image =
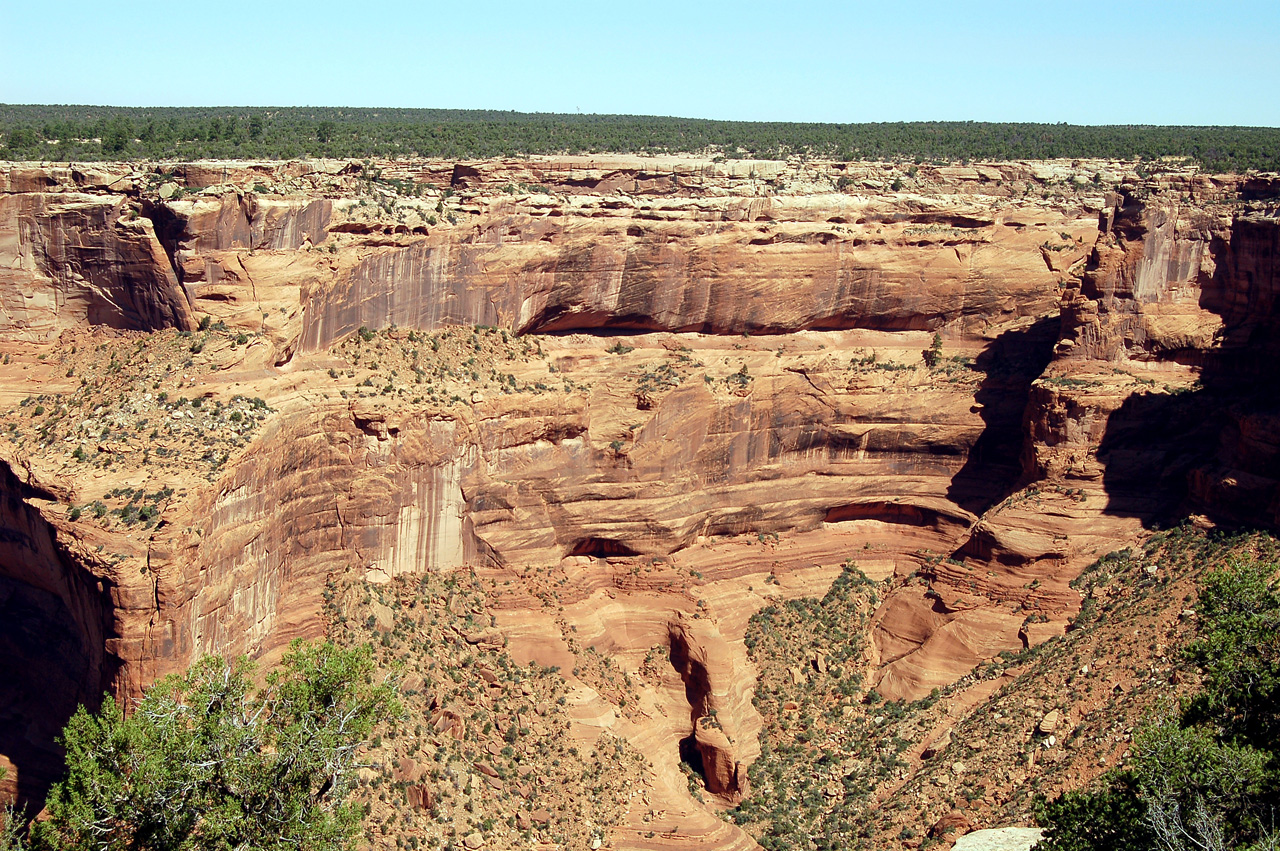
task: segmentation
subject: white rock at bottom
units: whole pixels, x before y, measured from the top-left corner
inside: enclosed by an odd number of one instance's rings
[[[952,851],[1029,851],[1040,839],[1044,831],[1040,828],[1016,827],[1005,827],[975,831],[958,838],[953,846]]]

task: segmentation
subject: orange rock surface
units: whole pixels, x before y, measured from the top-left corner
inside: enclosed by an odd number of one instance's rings
[[[652,760],[650,819],[621,828],[628,847],[751,847],[751,839],[692,800],[677,767],[687,739],[720,806],[743,795],[760,723],[750,701],[755,676],[741,640],[750,614],[773,601],[821,593],[850,558],[871,578],[895,580],[870,622],[875,687],[884,697],[914,699],[955,681],[985,660],[1061,633],[1080,600],[1068,584],[1090,560],[1132,539],[1144,522],[1187,507],[1218,519],[1277,520],[1276,415],[1253,395],[1274,369],[1264,340],[1276,291],[1276,181],[1177,174],[1142,180],[1120,163],[987,164],[973,169],[923,167],[899,192],[886,188],[900,169],[873,164],[743,163],[599,157],[470,163],[205,163],[174,166],[12,167],[0,176],[0,397],[12,427],[0,441],[2,671],[0,754],[15,764],[22,794],[37,796],[58,769],[52,738],[75,705],[108,690],[126,697],[206,652],[275,658],[291,639],[323,634],[326,583],[353,576],[375,582],[406,574],[474,569],[497,589],[491,610],[514,659],[574,669],[567,635],[635,674],[650,647],[667,647],[672,665],[628,708],[577,677],[569,716],[584,741],[610,730]],[[162,490],[154,515],[137,524],[121,511],[143,504]],[[1086,182],[1105,169],[1110,189]]]

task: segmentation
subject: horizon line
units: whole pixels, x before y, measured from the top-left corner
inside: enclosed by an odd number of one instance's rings
[[[939,124],[966,125],[1029,125],[1051,127],[1206,129],[1280,129],[1280,124],[1166,124],[1141,122],[1129,123],[1096,123],[1057,121],[966,119],[906,119],[850,121],[829,121],[766,119],[732,119],[679,115],[667,115],[643,113],[551,112],[479,107],[363,106],[314,104],[298,105],[243,105],[229,104],[207,105],[133,105],[74,103],[18,103],[0,102],[0,109],[13,107],[80,108],[120,110],[298,110],[315,109],[334,110],[499,113],[523,116],[581,118],[585,117],[658,119],[736,124],[853,126],[860,125],[916,125]]]

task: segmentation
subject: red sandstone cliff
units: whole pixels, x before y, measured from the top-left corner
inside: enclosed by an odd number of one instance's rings
[[[620,658],[666,644],[680,676],[655,688],[649,722],[618,716],[585,680],[575,724],[629,736],[673,772],[679,739],[692,736],[714,794],[739,795],[756,728],[745,689],[752,673],[740,640],[748,615],[774,598],[819,592],[848,557],[897,584],[870,620],[875,684],[886,697],[920,697],[997,654],[1059,634],[1079,598],[1066,584],[1093,558],[1132,536],[1140,522],[1189,507],[1219,519],[1276,521],[1279,432],[1267,395],[1277,239],[1274,182],[1184,175],[1143,181],[1113,165],[1116,192],[1076,184],[1101,165],[1014,164],[924,171],[903,193],[884,190],[894,170],[877,166],[678,163],[625,160],[390,165],[378,176],[351,164],[197,164],[159,169],[12,167],[0,184],[0,386],[16,426],[0,448],[7,465],[0,602],[10,614],[3,653],[16,685],[0,695],[4,753],[33,793],[51,778],[53,732],[73,706],[106,688],[128,694],[204,652],[276,654],[294,637],[320,634],[326,584],[337,577],[385,578],[469,566],[519,588],[495,615],[518,656],[561,665],[567,644],[538,601],[553,592],[580,639]],[[172,487],[156,522],[144,529],[70,510],[98,501],[118,509],[122,487],[148,494]],[[729,845],[740,840],[714,819],[702,828]],[[211,407],[261,417],[253,431]],[[921,357],[938,332],[943,348],[933,368]],[[112,331],[164,331],[146,345]],[[52,714],[31,710],[45,694],[57,695]],[[174,406],[177,396],[209,400],[204,407]],[[56,634],[61,645],[28,641],[28,634]],[[59,415],[36,423],[35,403]]]

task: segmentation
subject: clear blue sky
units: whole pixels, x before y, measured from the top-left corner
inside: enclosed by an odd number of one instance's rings
[[[1099,124],[1114,123],[1280,125],[1280,0],[1020,2],[781,2],[502,2],[287,2],[228,0],[201,3],[64,0],[53,9],[35,3],[3,0],[4,37],[0,46],[0,102],[136,105],[323,105],[479,108],[550,112],[629,113],[733,119],[849,122],[907,120],[1013,120]]]

